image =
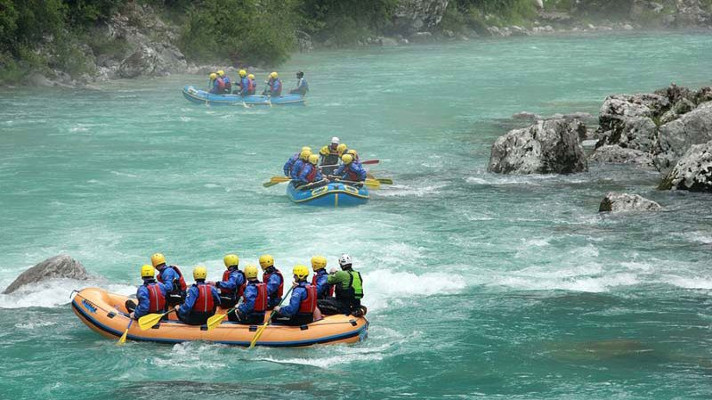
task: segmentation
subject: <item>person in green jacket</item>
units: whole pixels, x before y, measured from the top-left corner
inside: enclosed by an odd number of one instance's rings
[[[339,259],[339,264],[342,271],[337,271],[334,267],[330,272],[327,282],[335,286],[335,297],[318,300],[318,306],[322,313],[327,315],[336,314],[350,314],[358,317],[366,314],[367,308],[361,305],[361,301],[364,295],[363,288],[363,279],[358,271],[353,270],[351,257],[347,254],[343,254]]]

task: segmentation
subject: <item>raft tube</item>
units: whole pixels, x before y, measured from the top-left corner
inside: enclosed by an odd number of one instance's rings
[[[369,200],[369,194],[365,185],[358,187],[348,184],[340,182],[330,182],[325,185],[311,189],[303,190],[295,188],[294,182],[290,182],[287,188],[287,193],[290,199],[294,202],[300,204],[335,207],[346,206],[352,206],[364,204]]]
[[[340,314],[328,316],[317,322],[301,326],[268,325],[255,345],[274,347],[297,347],[321,344],[352,343],[366,340],[369,322],[363,317],[357,317]],[[218,326],[208,331],[206,326],[191,326],[178,321],[173,312],[167,321],[162,321],[151,329],[141,331],[136,320],[132,323],[127,336],[127,340],[155,342],[172,344],[190,341],[202,341],[248,347],[259,325],[242,325],[225,320]],[[124,304],[128,297],[111,293],[99,288],[86,288],[76,293],[71,304],[73,311],[83,323],[96,332],[110,339],[118,339],[126,329],[130,321]],[[227,311],[218,308],[218,314]]]
[[[304,105],[305,101],[304,96],[296,94],[289,94],[277,97],[272,97],[260,95],[251,95],[243,97],[235,94],[212,94],[203,90],[197,89],[187,84],[182,91],[184,97],[191,102],[198,104],[216,105],[239,106],[261,106],[284,105]]]

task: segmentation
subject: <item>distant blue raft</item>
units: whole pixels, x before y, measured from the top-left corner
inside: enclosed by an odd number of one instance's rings
[[[352,206],[364,204],[369,200],[369,194],[365,186],[360,187],[340,182],[331,182],[325,185],[311,189],[303,190],[295,188],[294,184],[290,182],[287,188],[287,194],[292,201],[299,204],[334,207],[345,206]]]
[[[305,97],[297,94],[289,94],[277,97],[272,97],[260,95],[252,95],[243,97],[235,94],[223,94],[225,95],[212,94],[203,90],[197,89],[189,85],[185,85],[182,91],[184,97],[191,102],[198,104],[237,106],[260,106],[283,105],[305,105]]]

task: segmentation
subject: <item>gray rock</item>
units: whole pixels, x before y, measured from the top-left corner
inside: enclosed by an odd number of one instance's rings
[[[431,30],[439,24],[443,17],[447,7],[449,0],[399,0],[396,5],[394,16],[394,26],[396,30],[408,35],[412,34],[419,31]]]
[[[84,280],[88,279],[87,273],[82,264],[67,255],[59,255],[45,260],[25,271],[13,282],[6,288],[3,294],[9,294],[14,292],[24,285],[35,283],[51,279],[65,278],[69,279]]]
[[[659,211],[663,209],[658,203],[635,194],[610,192],[602,200],[599,208],[599,212],[618,212],[641,211]]]
[[[692,145],[679,160],[671,171],[663,180],[659,188],[665,190],[684,190],[702,192],[712,192],[712,141],[706,142],[708,143]]]
[[[398,42],[396,39],[389,37],[377,37],[376,42],[381,46],[398,46]]]
[[[628,117],[623,119],[611,130],[607,131],[602,134],[597,146],[610,145],[617,145],[621,147],[644,151],[646,152],[652,150],[657,134],[657,126],[651,118],[645,117]]]
[[[429,32],[416,32],[410,36],[410,40],[414,42],[422,42],[430,40],[432,38],[432,34]]]
[[[585,156],[575,126],[563,119],[553,119],[549,120],[541,120],[527,128],[513,130],[497,139],[492,147],[488,170],[492,172],[509,174],[556,173],[566,174],[587,171],[587,166]]]
[[[648,169],[654,169],[654,166],[652,156],[648,153],[641,151],[622,147],[615,145],[605,145],[598,148],[589,157],[589,162],[593,163],[610,164],[632,164],[636,166]]]
[[[613,95],[606,98],[599,112],[599,123],[603,131],[612,130],[618,125],[623,124],[626,117],[642,117],[653,118],[662,114],[670,108],[670,100],[665,96],[654,94],[635,94],[633,95]]]
[[[654,150],[654,158],[656,167],[663,172],[667,172],[677,161],[692,145],[705,143],[712,139],[712,101],[701,104],[695,109],[675,120],[665,124],[660,127],[657,145]]]

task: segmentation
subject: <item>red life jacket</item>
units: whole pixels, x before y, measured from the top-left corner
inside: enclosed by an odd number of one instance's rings
[[[333,297],[334,291],[334,285],[331,285],[327,284],[328,289],[327,293],[327,297]],[[317,286],[319,275],[318,273],[313,275],[311,285],[312,285],[316,288]]]
[[[243,295],[245,286],[246,286],[246,281],[245,276],[243,271],[238,270],[236,271],[242,275],[244,283],[237,288],[237,294],[235,294],[234,290],[229,289],[225,288],[220,288],[220,293],[224,295],[235,296],[235,298],[239,298]],[[228,281],[231,273],[230,269],[226,269],[223,274],[222,281]]]
[[[276,293],[277,297],[281,298],[283,294],[284,278],[279,270],[275,269],[275,272],[271,273],[267,273],[263,274],[263,280],[265,284],[267,284],[272,274],[275,274],[279,276],[281,281]]]
[[[216,80],[218,84],[218,88],[221,92],[224,91],[225,87],[225,84],[223,79],[219,77],[215,79]]]
[[[186,291],[187,287],[186,283],[183,277],[183,275],[177,266],[169,266],[176,271],[179,277],[178,280],[181,292],[182,291]],[[165,284],[165,283],[162,277],[162,271],[158,274],[157,279],[160,282]],[[167,265],[166,268],[169,268]]]
[[[346,172],[348,176],[348,180],[353,181],[357,181],[360,179],[359,178],[358,174],[354,171],[351,169],[352,164],[350,164],[345,168],[345,172]]]
[[[148,290],[149,298],[149,308],[148,312],[151,313],[161,312],[165,311],[165,306],[166,300],[158,284],[154,282],[145,285]]]
[[[317,299],[316,286],[308,284],[302,287],[306,288],[307,295],[306,299],[302,300],[298,312],[300,314],[309,314],[311,315],[314,311],[316,307],[317,303]]]
[[[309,172],[306,177],[307,182],[314,182],[315,179],[317,175],[318,170],[317,167],[312,164],[309,165],[312,165],[312,171]]]
[[[195,286],[197,287],[199,292],[198,297],[195,302],[192,310],[196,312],[205,313],[214,312],[216,307],[212,294],[212,287],[206,284],[196,284]]]
[[[256,89],[256,84],[255,80],[249,79],[248,80],[248,91],[250,92],[254,92]]]
[[[254,304],[253,312],[265,312],[267,309],[267,302],[268,298],[267,291],[267,287],[265,283],[258,283],[260,282],[252,284],[256,287],[258,293],[256,298]],[[247,299],[243,299],[244,302]]]

